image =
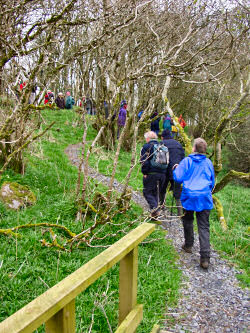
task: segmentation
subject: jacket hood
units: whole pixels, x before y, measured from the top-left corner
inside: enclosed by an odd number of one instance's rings
[[[190,154],[189,156],[194,162],[199,163],[200,163],[206,159],[206,156],[204,154],[196,153],[192,153],[194,154]]]

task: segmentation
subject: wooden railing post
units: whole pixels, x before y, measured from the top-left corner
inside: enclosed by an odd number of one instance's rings
[[[142,305],[137,305],[137,283],[138,261],[138,245],[149,235],[154,231],[156,225],[145,223],[140,225],[114,244],[71,274],[18,311],[0,323],[0,333],[24,333],[33,332],[45,322],[46,333],[75,333],[75,298],[98,279],[103,274],[120,261],[120,284],[119,289],[120,293],[119,316],[120,329],[118,326],[118,332],[134,332],[141,321],[143,316]]]
[[[138,245],[133,250],[128,253],[120,262],[120,272],[119,276],[120,280],[119,287],[119,324],[123,323],[122,322],[132,309],[136,306],[137,302],[137,285],[138,263]]]
[[[65,306],[52,317],[45,323],[45,329],[46,333],[74,333],[75,331],[75,299],[72,300],[72,301]]]

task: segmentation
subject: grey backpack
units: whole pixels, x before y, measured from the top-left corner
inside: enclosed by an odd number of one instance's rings
[[[166,169],[167,169],[169,162],[169,151],[167,147],[163,144],[159,143],[153,145],[153,149],[152,156],[150,160],[151,166],[154,167],[165,170]]]

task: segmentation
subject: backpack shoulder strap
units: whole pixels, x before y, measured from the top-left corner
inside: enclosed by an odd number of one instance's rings
[[[151,159],[153,155],[154,150],[154,146],[155,144],[154,143],[150,143],[149,146],[148,150],[147,151],[148,158],[150,158]]]

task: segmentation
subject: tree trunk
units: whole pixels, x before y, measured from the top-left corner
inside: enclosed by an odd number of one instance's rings
[[[213,195],[213,200],[217,214],[218,220],[220,221],[221,225],[221,226],[224,231],[227,230],[227,225],[224,215],[223,211],[223,207],[219,199]]]

